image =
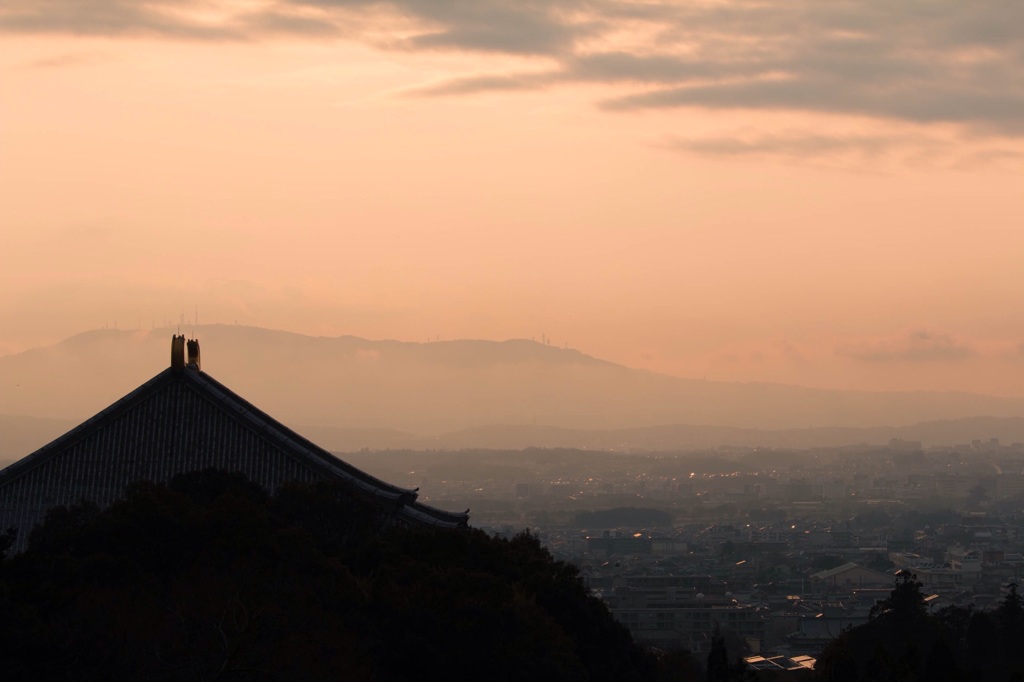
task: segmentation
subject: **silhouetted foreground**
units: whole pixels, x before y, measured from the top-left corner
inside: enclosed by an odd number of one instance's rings
[[[554,560],[529,533],[504,541],[474,530],[401,529],[386,525],[376,510],[354,501],[337,485],[285,486],[273,497],[241,476],[210,471],[180,476],[167,485],[135,484],[123,500],[102,511],[88,506],[53,510],[31,536],[28,551],[0,562],[0,671],[4,680],[415,680],[645,680],[656,676],[655,661],[637,647],[600,602],[587,594],[573,566]]]
[[[85,499],[103,508],[120,499],[130,482],[144,480],[163,483],[180,474],[214,468],[242,473],[271,492],[287,482],[332,482],[347,485],[349,497],[359,497],[391,515],[397,524],[457,528],[468,527],[468,512],[448,512],[418,502],[418,490],[399,487],[381,480],[341,460],[267,414],[200,369],[199,342],[177,334],[172,338],[171,366],[70,431],[0,471],[0,529],[19,528],[15,549],[26,549],[25,535],[43,520],[52,507],[74,505]]]
[[[927,612],[922,586],[911,573],[901,570],[889,598],[872,609],[871,621],[844,633],[831,644],[819,659],[815,672],[818,680],[830,682],[854,682],[864,680],[922,681],[935,682],[970,680],[1024,680],[1024,604],[1015,584],[1011,584],[1004,599],[994,611],[988,612],[962,607],[947,607],[932,615]]]

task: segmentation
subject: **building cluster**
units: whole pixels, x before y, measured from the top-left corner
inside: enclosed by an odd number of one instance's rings
[[[891,594],[897,570],[910,570],[922,584],[931,612],[952,606],[993,609],[1004,599],[1009,583],[1019,583],[1024,567],[1024,458],[1019,446],[1002,446],[988,439],[972,445],[969,453],[953,447],[926,451],[901,446],[848,452],[845,458],[807,452],[801,466],[737,472],[694,472],[674,477],[632,473],[615,478],[591,475],[575,493],[576,500],[592,500],[594,509],[614,505],[670,511],[673,523],[583,526],[553,512],[549,492],[566,484],[555,480],[545,493],[537,482],[515,487],[513,501],[520,520],[528,518],[554,555],[577,564],[591,589],[638,640],[656,648],[707,652],[716,626],[755,669],[794,669],[810,667],[826,646],[844,630],[867,622],[872,608]]]
[[[1024,527],[984,512],[964,513],[935,528],[925,526],[906,534],[891,518],[880,518],[880,525],[869,526],[871,515],[865,515],[854,532],[850,522],[803,518],[767,524],[733,523],[646,529],[608,529],[580,537],[569,531],[550,531],[543,534],[554,554],[578,561],[592,591],[604,600],[614,615],[642,642],[663,649],[681,648],[707,652],[715,626],[739,643],[739,650],[761,658],[816,656],[844,629],[867,622],[871,608],[890,594],[897,570],[911,570],[923,585],[930,611],[956,605],[986,610],[1001,602],[1008,584],[1019,581],[1024,567]]]
[[[408,484],[429,484],[434,495],[441,498],[490,501],[511,500],[526,508],[586,501],[600,504],[639,501],[656,504],[698,502],[710,508],[725,503],[745,503],[754,498],[768,502],[813,507],[832,501],[867,500],[916,501],[939,497],[948,500],[991,502],[1024,496],[1024,444],[1001,445],[996,438],[961,445],[923,449],[920,443],[894,440],[886,447],[855,446],[808,451],[734,450],[727,448],[700,453],[634,455],[595,453],[594,461],[567,473],[564,466],[553,475],[542,466],[528,467],[516,461],[519,452],[509,452],[498,476],[473,476],[472,465],[465,467],[465,476],[430,477],[423,471],[413,472]]]

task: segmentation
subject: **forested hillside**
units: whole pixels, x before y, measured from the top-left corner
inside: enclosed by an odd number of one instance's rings
[[[139,483],[124,500],[103,511],[87,506],[53,511],[31,537],[29,549],[0,563],[0,652],[5,680],[358,680],[362,679],[645,680],[657,675],[655,660],[638,648],[600,602],[587,594],[573,566],[554,560],[529,533],[498,540],[478,531],[430,531],[387,527],[385,520],[332,485],[284,488],[273,497],[238,475],[207,472],[178,477],[166,486]]]

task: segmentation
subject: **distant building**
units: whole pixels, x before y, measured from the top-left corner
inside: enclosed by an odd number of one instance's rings
[[[750,669],[758,672],[767,670],[775,679],[785,674],[793,675],[798,674],[802,677],[813,671],[816,661],[813,657],[804,655],[789,657],[777,655],[772,657],[755,656],[745,657],[744,661]]]
[[[914,453],[921,452],[923,448],[922,442],[918,440],[906,440],[898,438],[893,438],[889,440],[888,449],[899,452],[912,452]]]
[[[1024,495],[1024,476],[1018,473],[1008,474],[1003,474],[997,475],[995,490],[995,499],[1003,499]]]
[[[682,647],[694,651],[707,651],[710,635],[716,624],[725,632],[730,632],[747,641],[756,650],[760,650],[766,631],[765,612],[747,604],[740,604],[728,594],[714,594],[704,591],[711,589],[713,584],[709,576],[630,576],[617,580],[613,591],[603,597],[613,616],[630,630],[636,640],[645,644],[669,649]]]
[[[894,576],[851,563],[846,563],[835,568],[818,572],[811,575],[812,585],[830,593],[849,592],[856,588],[893,586]]]
[[[16,548],[23,549],[33,526],[42,521],[48,509],[89,501],[103,508],[123,496],[126,484],[141,480],[166,482],[178,474],[210,468],[239,472],[271,491],[288,482],[337,481],[399,524],[456,528],[468,526],[468,513],[450,513],[417,502],[417,491],[394,486],[369,475],[310,442],[252,405],[200,369],[199,342],[190,339],[186,347],[184,336],[173,337],[171,366],[93,417],[51,443],[0,471],[0,529],[15,528],[20,532]]]
[[[869,609],[853,608],[848,609],[837,606],[825,606],[819,613],[799,616],[796,629],[785,637],[790,652],[806,655],[819,656],[828,645],[848,629],[861,626],[868,622]]]
[[[587,537],[587,552],[591,554],[600,554],[606,556],[648,554],[652,554],[652,540],[650,536],[641,533],[625,536],[618,535],[614,536],[606,530],[600,537]]]

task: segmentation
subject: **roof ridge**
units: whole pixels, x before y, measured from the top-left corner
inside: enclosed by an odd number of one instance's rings
[[[205,372],[187,368],[181,372],[184,377],[208,391],[212,389],[218,392],[222,400],[226,398],[236,403],[240,410],[236,412],[228,412],[235,418],[247,414],[250,418],[250,425],[279,441],[284,440],[300,446],[306,453],[314,456],[322,464],[378,488],[388,489],[397,495],[411,495],[415,498],[417,490],[405,488],[384,481],[335,456],[271,416],[221,383]]]
[[[236,468],[255,482],[272,490],[287,480],[333,480],[345,483],[399,521],[454,527],[468,526],[468,512],[447,512],[418,501],[418,490],[394,485],[363,471],[296,432],[199,369],[198,362],[169,367],[71,430],[0,471],[0,516],[26,527],[41,520],[44,509],[99,495],[94,501],[107,504],[119,495],[115,490],[133,480],[163,481],[185,471],[206,466]]]
[[[143,395],[151,392],[177,372],[171,368],[167,368],[83,422],[22,458],[0,470],[0,485],[4,485],[47,461],[47,454],[55,454],[62,448],[72,445],[96,426],[103,422],[112,420],[121,413],[129,409],[140,400]],[[14,474],[14,478],[5,478]]]

